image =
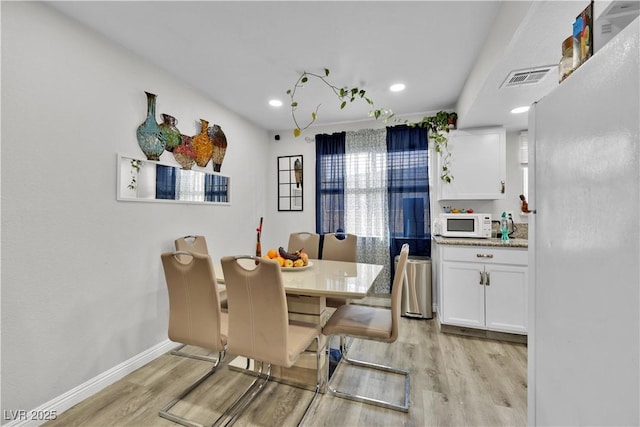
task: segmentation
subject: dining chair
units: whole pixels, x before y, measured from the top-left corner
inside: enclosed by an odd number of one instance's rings
[[[228,335],[228,314],[221,311],[214,270],[211,260],[208,255],[195,252],[180,251],[161,253],[161,257],[169,298],[169,316],[168,335],[170,340],[188,345],[198,346],[218,353],[217,359],[188,354],[179,355],[214,362],[213,367],[205,374],[162,408],[159,412],[159,416],[185,426],[193,426],[194,423],[182,417],[169,413],[172,408],[208,378],[213,375],[224,357],[227,345]]]
[[[208,255],[209,254],[205,236],[200,235],[188,235],[175,239],[174,243],[176,251],[195,252]],[[204,360],[214,361],[216,359],[205,356],[200,356],[185,352],[183,350],[186,345],[184,344],[171,351],[171,354],[179,356],[188,357]],[[225,312],[227,308],[226,290],[218,288],[220,305]],[[178,255],[178,259],[181,261],[185,261],[184,255]]]
[[[356,262],[357,258],[357,236],[352,234],[340,233],[328,233],[324,235],[323,243],[322,256],[322,260],[329,260],[351,262]],[[351,303],[348,299],[332,297],[326,297],[326,307],[338,308],[343,305]]]
[[[276,260],[248,256],[227,256],[220,259],[227,288],[229,308],[229,333],[228,352],[253,359],[259,368],[256,379],[252,383],[223,414],[232,424],[262,390],[269,380],[271,372],[271,364],[290,368],[315,339],[319,349],[321,330],[319,325],[300,322],[289,321],[287,301],[279,263]],[[320,363],[320,350],[316,350],[317,378],[315,394],[307,406],[299,424],[304,420],[318,394],[323,378]],[[248,264],[242,260],[250,260]],[[263,371],[266,363],[266,373]]]
[[[342,357],[330,378],[327,368],[327,393],[340,397],[404,412],[408,412],[409,406],[409,372],[406,370],[360,360],[348,358],[348,349],[341,339],[341,347]],[[335,335],[393,343],[397,339],[399,330],[401,297],[410,245],[404,244],[401,250],[394,278],[392,292],[391,309],[352,305],[343,305],[334,312],[323,328],[323,334],[327,336],[329,340]],[[398,404],[338,390],[332,387],[331,382],[336,379],[336,374],[343,364],[348,364],[403,375],[405,379],[405,394],[403,404]]]
[[[188,235],[183,237],[177,238],[174,243],[176,251],[181,251],[196,252],[204,254],[209,254],[207,245],[205,237],[201,235]]]
[[[310,259],[319,259],[319,252],[320,238],[319,234],[307,232],[295,232],[290,234],[289,238],[287,251],[291,253],[301,249],[306,253]]]

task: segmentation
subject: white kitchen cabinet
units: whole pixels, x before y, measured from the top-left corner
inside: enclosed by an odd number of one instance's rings
[[[444,324],[520,334],[527,334],[527,288],[528,282],[527,249],[488,247],[466,247],[442,245],[438,253],[441,257],[440,276],[438,280],[440,299],[440,322]]]
[[[506,134],[504,128],[486,128],[482,129],[456,130],[449,132],[448,147],[451,154],[450,161],[450,168],[453,179],[449,184],[438,179],[438,200],[493,200],[505,198],[506,175]],[[440,176],[442,165],[442,157],[437,154],[437,176]]]

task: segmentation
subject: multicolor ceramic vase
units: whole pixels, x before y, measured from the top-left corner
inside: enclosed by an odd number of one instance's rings
[[[171,153],[174,149],[174,148],[181,144],[182,140],[180,131],[176,127],[177,123],[177,119],[170,115],[166,114],[161,114],[163,121],[159,126],[162,135],[165,141],[166,145],[165,149]]]
[[[151,93],[145,92],[147,97],[147,117],[143,123],[137,128],[136,134],[139,146],[147,158],[147,159],[156,161],[159,160],[161,154],[164,152],[166,145],[155,117],[156,99],[156,95]]]
[[[221,167],[224,157],[226,153],[227,143],[226,137],[220,126],[214,124],[213,126],[208,129],[208,134],[213,146],[212,158],[213,168],[215,172],[220,172]]]
[[[173,149],[173,153],[175,160],[181,165],[182,169],[191,170],[192,166],[195,164],[196,154],[195,150],[191,147],[191,137],[185,135],[181,135],[181,139],[182,143]]]
[[[213,151],[213,147],[210,139],[208,135],[208,121],[200,118],[201,124],[201,129],[200,133],[192,137],[192,146],[196,153],[196,164],[201,167],[205,167],[211,159]]]

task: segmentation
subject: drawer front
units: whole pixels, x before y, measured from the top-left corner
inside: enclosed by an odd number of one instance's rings
[[[486,264],[497,264],[528,265],[528,250],[520,248],[504,248],[482,247],[452,247],[448,246],[442,248],[442,256],[444,261],[476,262]]]

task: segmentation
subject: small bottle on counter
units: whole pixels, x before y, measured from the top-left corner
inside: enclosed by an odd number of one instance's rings
[[[500,229],[501,227],[501,244],[505,245],[509,244],[508,222],[507,216],[506,212],[503,212],[501,216]]]

